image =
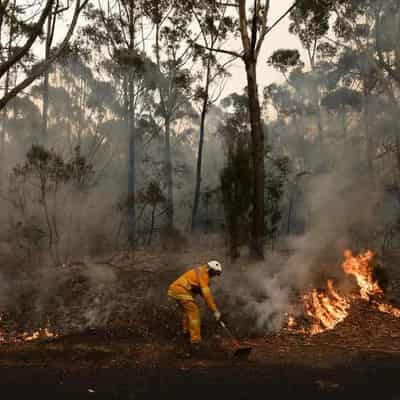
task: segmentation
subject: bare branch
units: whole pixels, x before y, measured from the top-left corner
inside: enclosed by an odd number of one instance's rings
[[[250,46],[250,41],[248,33],[248,24],[247,17],[246,4],[246,0],[239,0],[239,18],[240,30],[242,42],[244,53],[244,58],[250,52],[251,44]]]
[[[258,57],[266,34],[268,29],[267,27],[268,15],[270,7],[270,0],[266,0],[264,8],[262,20],[261,25],[261,31],[259,40],[256,47],[255,52],[256,57]]]
[[[237,52],[229,50],[218,48],[213,48],[197,44],[200,47],[204,49],[208,50],[212,52],[220,53],[229,55],[235,58],[243,58],[243,54],[241,54]]]
[[[256,48],[257,40],[258,27],[257,26],[258,24],[259,0],[254,0],[254,6],[252,22],[251,31],[251,43],[250,48],[253,55]],[[268,3],[268,2],[269,1],[265,2]]]
[[[72,20],[68,30],[61,44],[49,57],[33,67],[29,75],[21,82],[17,85],[0,99],[0,110],[4,108],[10,100],[17,96],[19,93],[27,87],[35,80],[40,76],[47,71],[47,70],[56,59],[60,56],[67,46],[76,26],[80,13],[89,1],[90,0],[83,0],[81,5],[81,0],[77,0],[76,6]]]
[[[24,45],[10,57],[7,61],[3,62],[0,66],[0,78],[14,65],[24,57],[28,53],[38,36],[42,33],[42,29],[46,19],[51,12],[53,4],[54,4],[54,0],[47,0],[47,2],[38,21],[35,25],[29,37]]]
[[[297,7],[297,1],[295,1],[293,5],[280,17],[267,29],[265,35],[266,35],[272,31],[289,13],[296,7]]]

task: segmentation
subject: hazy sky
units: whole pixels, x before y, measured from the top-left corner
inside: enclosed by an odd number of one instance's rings
[[[283,20],[269,33],[265,39],[259,59],[258,64],[258,82],[261,91],[263,87],[273,82],[281,82],[283,79],[281,74],[268,66],[266,61],[275,50],[282,48],[296,48],[301,51],[301,44],[298,38],[288,32],[290,21],[288,16]],[[232,66],[230,70],[232,76],[228,81],[225,88],[224,96],[234,91],[241,91],[246,85],[246,79],[244,65],[242,61],[238,60]],[[272,0],[269,20],[270,25],[278,18],[293,4],[293,0]]]
[[[281,48],[296,48],[301,51],[301,45],[297,37],[288,32],[289,23],[290,23],[288,15],[269,33],[265,39],[259,59],[258,64],[258,81],[261,93],[263,87],[273,82],[281,82],[283,79],[281,74],[267,65],[267,60],[274,51]],[[230,73],[233,75],[227,81],[223,94],[225,96],[234,91],[241,91],[246,85],[246,79],[244,65],[240,59],[230,65]],[[293,3],[294,0],[271,0],[271,7],[269,15],[269,26],[286,12]],[[230,44],[231,50],[236,50],[240,51],[241,47],[240,42]],[[60,40],[66,32],[62,29],[56,32],[56,40]]]

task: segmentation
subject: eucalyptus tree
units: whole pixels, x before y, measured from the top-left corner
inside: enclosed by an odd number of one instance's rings
[[[252,198],[252,193],[247,189],[253,185],[254,173],[251,152],[250,126],[248,115],[248,102],[246,94],[234,93],[222,100],[221,104],[224,109],[224,119],[219,128],[220,134],[222,135],[225,146],[226,164],[222,171],[220,176],[222,199],[224,207],[228,238],[228,246],[230,256],[233,262],[240,256],[239,247],[249,237],[251,222]]]
[[[323,70],[321,70],[321,64],[327,62],[328,57],[331,58],[335,56],[337,49],[324,38],[329,33],[329,27],[330,9],[324,6],[316,7],[309,7],[305,2],[301,2],[290,12],[291,25],[290,23],[289,31],[297,36],[306,52],[308,64],[310,68],[309,83],[311,97],[315,110],[317,121],[319,145],[321,149],[323,138],[323,126],[321,106],[321,99],[323,95],[321,88],[323,80]]]
[[[264,254],[265,221],[264,214],[264,195],[265,173],[264,159],[265,147],[265,132],[263,128],[256,72],[259,56],[267,34],[296,6],[296,2],[276,21],[271,24],[268,18],[270,9],[270,0],[253,0],[255,1],[239,0],[232,2],[217,2],[213,0],[202,1],[203,7],[209,7],[223,18],[225,8],[229,8],[234,17],[234,26],[232,39],[240,38],[239,50],[234,50],[221,47],[214,49],[201,44],[205,49],[225,54],[243,61],[246,73],[248,98],[249,118],[251,129],[251,144],[254,178],[252,190],[253,198],[252,232],[250,246],[252,255],[257,258],[263,258]]]
[[[45,32],[44,47],[44,55],[45,59],[49,58],[51,54],[55,34],[60,25],[65,18],[65,14],[69,12],[72,6],[71,3],[59,0],[55,0],[50,12],[47,17]],[[48,67],[44,73],[43,79],[42,102],[42,116],[41,139],[42,144],[46,144],[48,135],[47,129],[48,125],[49,92],[49,82],[50,70]]]
[[[136,172],[137,166],[137,122],[141,115],[148,110],[145,99],[149,91],[153,91],[157,73],[155,66],[149,59],[144,51],[146,43],[143,37],[145,15],[143,2],[131,0],[109,0],[96,7],[92,6],[88,9],[87,18],[92,22],[84,28],[84,32],[91,37],[93,45],[98,50],[99,58],[98,63],[101,68],[118,88],[118,101],[121,108],[128,140],[127,175],[127,194],[126,199],[128,239],[130,245],[134,247],[136,235],[136,208],[137,176]],[[105,60],[104,53],[108,56]]]
[[[219,9],[207,6],[203,3],[193,2],[188,2],[180,6],[186,9],[196,27],[194,30],[200,32],[195,43],[191,40],[194,39],[184,30],[187,35],[189,42],[193,43],[196,57],[200,59],[201,77],[201,81],[195,89],[194,102],[199,103],[200,113],[200,119],[195,186],[192,213],[191,229],[194,230],[196,226],[196,217],[198,212],[201,189],[203,156],[204,143],[206,132],[206,120],[210,108],[219,98],[224,87],[225,80],[229,75],[227,68],[235,58],[230,56],[226,59],[216,52],[220,47],[224,45],[229,35],[233,33],[235,26],[233,18],[228,13],[228,8]]]
[[[165,181],[167,193],[166,199],[167,211],[167,231],[172,231],[174,224],[174,191],[173,162],[171,152],[171,129],[177,120],[193,115],[193,110],[190,101],[192,94],[192,87],[197,75],[192,73],[193,63],[193,47],[184,40],[186,36],[185,31],[189,30],[190,19],[186,10],[176,4],[165,1],[150,1],[147,6],[147,14],[150,18],[154,26],[154,54],[158,71],[159,79],[157,83],[158,95],[158,102],[156,112],[162,119],[165,140],[164,153]]]

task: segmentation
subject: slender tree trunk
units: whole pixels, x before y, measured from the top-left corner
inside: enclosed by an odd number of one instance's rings
[[[1,157],[0,164],[0,184],[4,183],[3,182],[3,178],[5,177],[6,159],[5,160],[6,154],[5,148],[6,144],[6,136],[8,117],[7,109],[5,106],[2,112],[2,121],[0,143],[1,147],[0,152],[0,159]],[[11,24],[10,29],[7,47],[7,58],[9,59],[11,55],[14,32],[14,26],[15,25]],[[8,94],[10,85],[10,77],[11,69],[9,69],[6,74],[5,80],[4,93],[6,95]],[[13,10],[15,10],[16,0],[14,0],[13,5]]]
[[[262,259],[264,256],[264,183],[265,178],[264,157],[264,134],[261,122],[261,115],[256,76],[256,61],[252,59],[245,59],[248,90],[248,98],[250,118],[252,141],[254,176],[254,191],[252,225],[252,232],[250,246],[251,256]]]
[[[293,211],[294,206],[295,198],[297,187],[296,183],[294,183],[291,189],[289,197],[288,215],[287,218],[287,235],[290,235],[291,231],[291,226]]]
[[[47,69],[44,75],[43,88],[42,101],[43,105],[42,116],[42,123],[41,136],[40,141],[46,146],[48,139],[48,118],[49,96],[49,70]],[[53,22],[52,13],[50,13],[47,19],[47,30],[45,50],[45,58],[48,59],[50,52],[51,45],[52,41],[52,24]]]
[[[42,99],[43,103],[42,120],[41,141],[44,144],[46,144],[48,139],[48,115],[49,93],[49,74],[50,73],[46,72],[44,77],[43,88],[43,94]]]
[[[169,117],[165,117],[165,169],[167,189],[167,228],[169,232],[173,229],[174,219],[174,209],[173,186],[173,172],[171,155],[170,140],[170,122]]]
[[[400,178],[400,138],[398,134],[396,137],[396,157],[397,173]]]
[[[159,86],[160,103],[164,119],[165,139],[164,155],[165,171],[165,180],[167,188],[167,225],[166,227],[167,233],[173,231],[174,219],[174,210],[173,187],[173,174],[171,153],[170,144],[170,129],[171,119],[170,106],[165,103],[170,103],[171,95],[171,90],[168,94],[168,100],[165,102],[163,90]],[[156,23],[155,46],[156,61],[159,71],[161,71],[160,50],[160,24]]]
[[[202,176],[201,178],[202,168],[203,151],[205,132],[205,123],[208,110],[209,92],[210,81],[211,63],[209,58],[207,65],[206,80],[204,97],[202,107],[200,124],[199,141],[197,160],[196,177],[195,191],[194,196],[194,200],[192,212],[192,223],[191,227],[192,233],[195,229],[196,225],[196,218],[199,204],[201,184]]]
[[[3,179],[5,176],[6,161],[5,156],[6,158],[6,153],[5,148],[6,144],[5,137],[6,139],[7,124],[8,120],[7,107],[5,107],[2,111],[2,119],[0,143],[1,148],[0,151],[1,164],[0,165],[0,184],[4,183],[3,182]],[[5,93],[8,93],[9,87],[10,75],[10,71],[7,71],[5,82],[5,87],[4,89]]]
[[[135,207],[136,203],[135,194],[136,187],[135,176],[135,133],[134,102],[134,89],[132,79],[132,77],[129,77],[128,88],[128,116],[127,120],[129,140],[128,159],[128,239],[130,247],[134,247],[135,243],[136,227],[136,212]]]
[[[342,130],[344,141],[346,141],[347,137],[347,126],[346,111],[343,109],[341,114]]]
[[[366,142],[366,157],[367,169],[368,173],[371,178],[373,177],[373,162],[374,148],[372,136],[370,127],[369,104],[369,92],[367,88],[364,88],[364,98],[363,117],[364,127]]]
[[[323,130],[322,117],[322,113],[321,108],[319,104],[319,100],[317,98],[316,108],[317,106],[317,117],[318,137],[318,143],[320,155],[323,157]]]
[[[147,245],[151,245],[154,230],[155,222],[155,214],[157,206],[155,204],[152,209],[151,218],[151,223],[149,235]]]
[[[128,237],[128,241],[131,248],[135,248],[136,232],[136,170],[135,172],[136,163],[135,123],[135,90],[134,75],[129,71],[127,72],[128,106],[128,135],[129,139],[128,160]],[[132,54],[135,48],[135,16],[134,1],[129,1],[129,49]]]

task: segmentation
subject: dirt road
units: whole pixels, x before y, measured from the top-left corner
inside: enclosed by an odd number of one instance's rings
[[[366,360],[361,357],[350,365],[342,365],[331,368],[309,368],[294,365],[272,366],[249,363],[234,365],[227,363],[222,366],[202,366],[201,361],[187,369],[158,367],[92,368],[85,368],[66,371],[60,368],[32,367],[0,367],[0,386],[3,394],[10,399],[74,400],[85,399],[124,399],[128,400],[139,399],[231,399],[340,399],[346,398],[361,399],[400,399],[400,390],[399,375],[400,357],[387,357],[376,355]]]

